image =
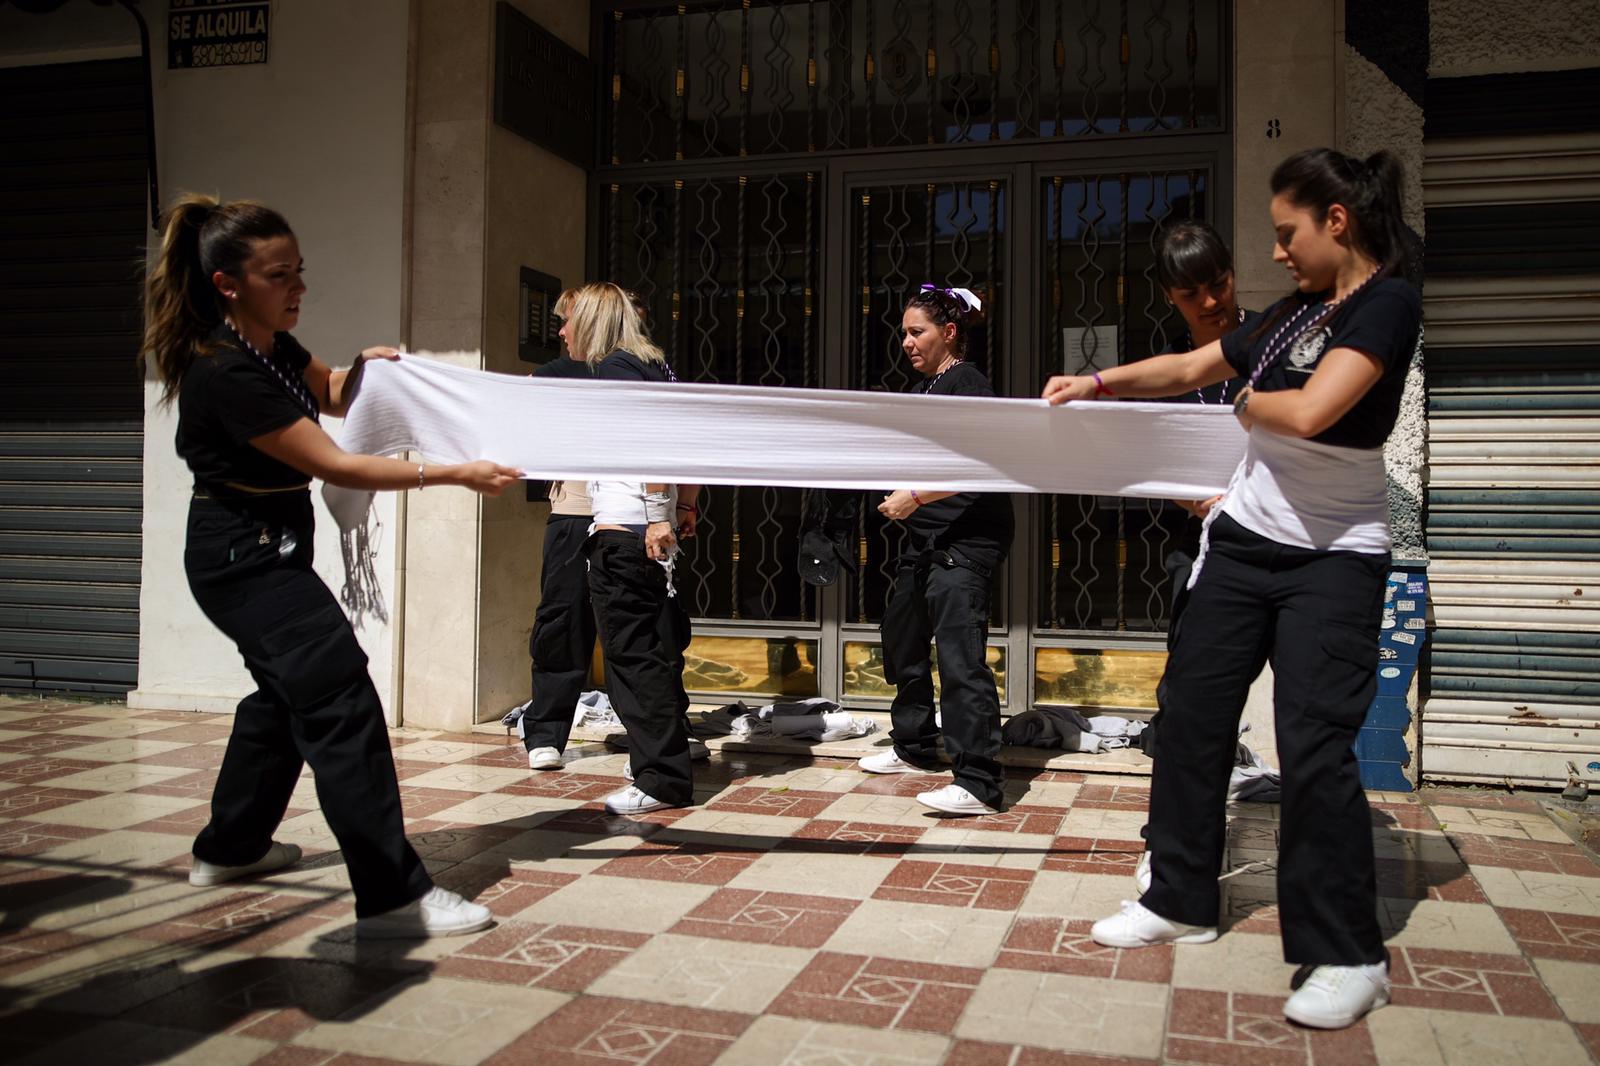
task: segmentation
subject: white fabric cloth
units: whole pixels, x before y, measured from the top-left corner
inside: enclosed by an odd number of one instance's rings
[[[338,439],[347,451],[383,455],[412,450],[439,464],[489,458],[538,478],[879,489],[910,487],[931,491],[1043,492],[1195,499],[1220,493],[1244,451],[1244,433],[1225,406],[1086,401],[1053,408],[1037,399],[925,396],[856,391],[546,379],[486,373],[409,354],[396,361],[368,361]],[[325,500],[342,529],[361,526],[372,494],[324,486]]]
[[[1390,551],[1389,511],[1383,450],[1340,447],[1282,436],[1262,430],[1252,431],[1237,475],[1219,508],[1247,529],[1282,544],[1317,550],[1344,550],[1379,555]]]

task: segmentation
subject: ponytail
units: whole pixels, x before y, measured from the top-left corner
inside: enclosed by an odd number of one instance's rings
[[[238,276],[256,241],[293,234],[286,220],[274,210],[249,200],[221,204],[216,197],[190,193],[179,198],[168,210],[161,224],[161,248],[146,278],[144,334],[139,357],[141,371],[152,362],[162,386],[161,403],[169,403],[177,394],[184,375],[196,358],[209,353],[208,336],[223,319],[222,302],[211,277],[217,272]]]

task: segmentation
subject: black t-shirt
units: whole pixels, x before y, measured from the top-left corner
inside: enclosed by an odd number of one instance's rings
[[[647,362],[624,349],[618,348],[595,366],[594,376],[602,380],[619,380],[665,382],[671,379],[665,365]]]
[[[1009,549],[1014,533],[1014,517],[1009,494],[966,492],[920,506],[903,523],[909,535],[907,549],[915,553],[929,547],[942,549],[956,546],[982,566],[994,568]],[[908,391],[922,394],[992,397],[994,393],[984,373],[972,363],[961,361],[934,379],[914,383]]]
[[[1349,298],[1328,321],[1315,325],[1319,311],[1306,311],[1313,324],[1283,346],[1283,352],[1264,373],[1254,388],[1263,392],[1303,387],[1319,364],[1324,353],[1337,348],[1352,348],[1378,359],[1383,368],[1381,379],[1333,426],[1310,440],[1329,445],[1368,449],[1382,447],[1394,425],[1421,320],[1421,299],[1416,289],[1402,278],[1389,277],[1376,281]],[[1278,327],[1270,326],[1263,331],[1239,329],[1223,337],[1224,357],[1242,377],[1251,375]],[[1282,313],[1293,314],[1310,301],[1322,302],[1325,293],[1309,297],[1297,293],[1278,302],[1265,313],[1267,322],[1279,321]]]
[[[572,378],[591,378],[595,376],[593,371],[585,361],[562,356],[539,366],[531,374],[535,377]]]
[[[1165,402],[1179,402],[1217,404],[1230,404],[1245,382],[1236,377],[1209,386],[1164,398]],[[1186,330],[1170,344],[1155,355],[1181,354],[1193,351],[1195,346],[1190,333]],[[1259,325],[1262,317],[1260,312],[1246,310],[1240,322],[1225,337],[1234,333],[1249,333]]]
[[[212,334],[213,354],[197,357],[183,377],[178,396],[177,452],[194,473],[196,486],[216,495],[231,495],[228,482],[262,491],[305,485],[310,477],[253,447],[248,441],[289,425],[308,415],[279,379],[252,354],[244,350],[225,325]],[[272,358],[286,373],[302,375],[312,356],[287,332],[276,333]]]

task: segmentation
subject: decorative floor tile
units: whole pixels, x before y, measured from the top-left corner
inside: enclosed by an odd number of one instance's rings
[[[183,940],[197,947],[201,945],[243,953],[255,953],[322,928],[329,920],[319,912],[318,902],[258,891],[240,891],[164,921],[156,922],[129,930],[127,936],[160,942]]]
[[[706,885],[725,885],[757,859],[761,852],[749,849],[738,849],[701,842],[669,839],[664,833],[648,839],[594,871],[604,875]]]
[[[567,771],[534,773],[506,785],[500,790],[500,794],[534,796],[570,800],[572,806],[599,800],[617,791],[623,783],[613,776]]]
[[[58,753],[64,749],[82,747],[84,742],[83,737],[69,734],[45,733],[16,733],[8,730],[5,738],[0,740],[0,752],[22,754],[37,757]]]
[[[973,1040],[956,1040],[945,1062],[962,1066],[1152,1066],[1152,1060],[1087,1053],[1057,1051],[1040,1048]]]
[[[779,850],[801,851],[825,854],[853,854],[899,856],[907,853],[909,849],[927,830],[927,825],[909,826],[865,821],[818,819],[812,821],[786,841],[779,844]]]
[[[101,796],[100,792],[56,788],[44,785],[23,785],[8,788],[0,793],[0,820],[26,819],[44,812]]]
[[[193,773],[193,769],[131,762],[98,765],[81,771],[52,777],[50,782],[58,787],[110,792],[128,791],[141,786],[157,784],[174,778],[185,777]],[[0,779],[4,779],[4,771],[10,767],[0,765]]]
[[[869,898],[894,869],[898,859],[862,854],[821,853],[780,847],[759,858],[730,882],[728,887],[758,891],[790,892],[808,886],[824,886],[829,896],[835,899],[861,900]]]
[[[981,969],[823,952],[819,953],[768,1008],[769,1013],[883,1029],[900,1029],[949,1035],[984,974]]]
[[[1162,1061],[1166,1063],[1243,1064],[1270,1066],[1323,1066],[1365,1066],[1379,1062],[1365,1020],[1346,1030],[1320,1031],[1295,1026],[1281,1015],[1286,994],[1273,996],[1174,988]]]
[[[1600,877],[1600,867],[1567,838],[1557,842],[1541,839],[1527,839],[1450,831],[1447,836],[1463,860],[1474,866],[1490,866],[1544,873],[1566,874],[1584,877]]]
[[[36,855],[71,841],[97,837],[103,834],[103,830],[74,826],[58,825],[26,820],[15,820],[0,824],[0,853],[12,858],[17,858]]]
[[[1141,831],[1148,821],[1144,810],[1082,808],[1075,805],[1061,824],[1060,835],[1071,838],[1094,839],[1118,839],[1142,842]]]
[[[1540,840],[1557,843],[1570,843],[1570,838],[1542,811],[1488,810],[1480,808],[1434,804],[1431,810],[1439,825],[1447,831],[1524,840]]]
[[[610,877],[594,873],[559,890],[516,915],[516,920],[561,925],[592,926],[607,929],[652,933],[664,932],[712,895],[716,887],[702,884],[680,884],[629,877]]]
[[[795,788],[738,787],[725,792],[707,806],[707,810],[716,810],[809,819],[817,817],[839,799],[839,793],[822,791],[811,791]]]
[[[468,792],[490,792],[517,782],[525,781],[530,772],[525,768],[486,767],[470,765],[441,766],[430,764],[425,772],[404,778],[406,784],[415,787],[425,787]]]
[[[1600,876],[1576,876],[1568,874],[1509,869],[1492,866],[1474,867],[1474,874],[1491,902],[1497,907],[1508,907],[1549,910],[1573,914],[1600,915]]]
[[[1391,947],[1390,975],[1393,988],[1392,1002],[1397,1005],[1536,1018],[1558,1018],[1562,1015],[1532,967],[1519,955],[1490,955],[1439,949]]]
[[[440,975],[537,987],[568,993],[581,992],[650,939],[647,934],[574,926],[559,926],[514,921],[502,923],[466,947],[438,962],[434,971]]]
[[[1533,964],[1545,986],[1553,995],[1566,1018],[1577,1023],[1600,1024],[1600,965],[1550,959],[1539,959]]]
[[[1055,839],[1050,853],[1044,860],[1043,869],[1061,872],[1124,876],[1131,879],[1146,845],[1142,839],[1110,838],[1094,838],[1063,836]]]
[[[586,996],[569,1002],[485,1061],[485,1066],[525,1066],[529,1063],[600,1066],[606,1062],[656,1066],[710,1066],[754,1020],[746,1014],[592,996]]]
[[[1064,919],[1049,917],[1018,917],[1012,925],[994,966],[1048,973],[1068,973],[1086,976],[1167,983],[1173,976],[1174,950],[1169,944],[1134,950],[1110,948],[1095,943],[1090,936],[1092,921],[1085,919]]]
[[[815,948],[822,946],[858,905],[857,901],[829,897],[777,892],[761,892],[725,887],[715,893],[676,924],[670,931],[677,934],[788,947]]]
[[[1282,945],[1279,936],[1231,931],[1209,944],[1179,944],[1174,947],[1174,969],[1172,983],[1175,987],[1237,992],[1282,997],[1287,996],[1296,967],[1283,961]]]
[[[1514,954],[1518,951],[1515,942],[1493,908],[1475,904],[1433,901],[1397,900],[1379,897],[1379,918],[1386,940],[1392,945],[1499,954]]]
[[[1033,877],[1033,871],[945,862],[926,862],[906,859],[900,863],[873,895],[874,899],[957,907],[1007,911],[1015,911],[1026,894]]]
[[[905,853],[906,858],[927,861],[951,861],[971,865],[1037,871],[1051,854],[1055,844],[1055,838],[1047,834],[1032,835],[1005,831],[990,831],[982,824],[986,819],[952,819],[943,825],[927,830]]]
[[[1025,1044],[1059,1050],[1089,1051],[1151,1059],[1160,1052],[1163,1033],[1159,1024],[1141,1024],[1141,1019],[1158,1019],[1166,1014],[1168,988],[1163,984],[1095,978],[1080,975],[1027,972],[1008,969],[992,969],[986,972],[954,1031],[960,1039]]]
[[[654,937],[591,984],[590,994],[674,1004],[697,1008],[737,1011],[748,1014],[761,1014],[803,969],[814,953],[808,950],[742,942],[665,934]]]
[[[1424,899],[1468,903],[1487,903],[1487,898],[1466,865],[1407,861],[1391,859],[1376,859],[1375,864],[1378,896],[1396,899]]]
[[[1532,957],[1600,964],[1600,914],[1587,915],[1514,908],[1498,908],[1497,913],[1523,950]]]
[[[873,899],[863,902],[841,926],[825,947],[830,951],[970,967],[989,967],[997,956],[1012,919],[1010,912],[936,906]]]
[[[85,760],[69,759],[53,754],[44,757],[19,759],[0,763],[0,781],[22,784],[47,782],[56,788],[64,787],[60,779],[82,772],[92,771],[103,768],[105,764]],[[93,791],[111,791],[104,788],[92,788]]]
[[[767,1015],[756,1020],[734,1046],[719,1061],[719,1066],[935,1066],[947,1062],[954,1066],[966,1066],[967,1061],[950,1051],[952,1043],[947,1037],[901,1030],[886,1031],[856,1026]]]
[[[519,913],[562,888],[578,880],[578,874],[550,870],[521,868],[487,870],[464,861],[433,877],[436,883],[450,889],[487,908],[498,918],[506,918]]]
[[[104,830],[124,829],[142,822],[172,817],[181,812],[197,810],[208,812],[208,806],[194,804],[191,799],[122,793],[102,794],[37,815],[37,820],[55,825],[69,825]]]
[[[1073,804],[1074,809],[1100,809],[1145,812],[1149,807],[1150,791],[1148,785],[1140,786],[1117,784],[1086,783],[1080,787]]]

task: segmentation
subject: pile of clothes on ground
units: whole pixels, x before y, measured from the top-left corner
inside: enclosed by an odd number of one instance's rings
[[[838,703],[820,698],[773,703],[754,707],[738,702],[701,714],[694,727],[697,733],[714,733],[740,739],[771,738],[827,742],[870,735],[878,730],[877,722],[871,718],[854,716],[844,712]]]
[[[623,726],[606,693],[598,690],[590,690],[582,693],[575,707],[573,721],[573,729],[610,730],[621,730]],[[506,712],[501,722],[508,732],[514,730],[520,738],[525,735],[523,716],[531,707],[532,699]]]

